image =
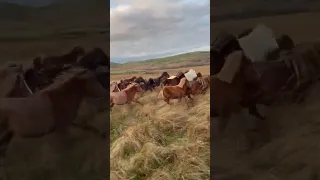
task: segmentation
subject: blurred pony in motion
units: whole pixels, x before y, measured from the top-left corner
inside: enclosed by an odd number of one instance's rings
[[[135,100],[135,96],[137,92],[143,92],[143,90],[140,86],[140,85],[136,83],[133,83],[128,86],[128,87],[121,91],[117,92],[110,92],[110,111],[111,111],[114,105],[119,105],[130,104],[131,102],[135,102],[141,104],[141,105],[143,104],[136,99]]]

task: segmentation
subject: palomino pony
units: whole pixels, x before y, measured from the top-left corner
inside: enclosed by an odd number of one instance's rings
[[[247,83],[258,83],[260,78],[259,74],[250,60],[245,57],[242,51],[235,51],[226,57],[226,61],[223,67],[219,73],[211,77],[210,81],[211,85],[210,92],[211,90],[210,99],[213,102],[210,107],[211,112],[213,117],[220,116],[219,127],[220,134],[222,134],[227,126],[228,125],[228,121],[232,114],[236,113],[240,113],[241,109],[240,103],[242,98],[243,93],[245,92]]]
[[[111,111],[114,105],[119,105],[130,104],[131,102],[135,102],[141,104],[143,104],[136,99],[134,99],[137,92],[143,92],[143,91],[139,84],[135,83],[133,83],[128,86],[128,87],[121,91],[117,92],[110,92],[110,111]]]
[[[110,83],[110,92],[117,92],[121,91],[119,87],[118,88],[118,83],[114,81]]]
[[[48,87],[30,96],[23,98],[4,98],[0,99],[0,129],[2,130],[0,134],[0,144],[9,134],[22,137],[40,137],[53,132],[66,132],[76,117],[80,104],[85,97],[98,98],[107,98],[108,95],[106,90],[101,86],[92,72],[91,72],[82,69],[75,72],[69,72],[69,77],[59,81],[59,79]]]
[[[32,92],[28,84],[24,78],[22,65],[18,65],[14,64],[15,65],[0,67],[0,98],[7,97],[26,97],[33,93]]]
[[[187,96],[187,89],[188,87],[187,80],[186,78],[182,78],[179,84],[174,86],[164,86],[160,92],[158,96],[159,97],[163,97],[165,102],[167,102],[167,104],[170,104],[170,99],[178,99],[179,101],[180,102],[182,98]]]

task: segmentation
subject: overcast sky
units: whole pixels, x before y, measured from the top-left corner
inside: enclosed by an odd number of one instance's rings
[[[210,0],[110,0],[110,14],[111,62],[122,62],[168,56],[186,52],[202,50],[209,50],[210,42]]]

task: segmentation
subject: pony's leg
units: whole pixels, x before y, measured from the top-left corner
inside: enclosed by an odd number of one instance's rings
[[[237,111],[236,113],[238,117],[238,121],[237,122],[239,130],[238,131],[236,134],[237,150],[241,152],[250,153],[253,149],[255,144],[254,143],[254,138],[256,135],[256,127],[253,119],[248,118],[245,113],[244,113],[240,107],[237,107]]]
[[[252,105],[254,106],[251,106],[248,108],[250,116],[251,115],[252,115],[257,118],[261,120],[265,120],[265,117],[261,115],[259,111],[258,110],[256,105]]]
[[[0,134],[2,134],[0,142],[1,147],[0,152],[0,179],[7,179],[5,167],[5,159],[8,147],[13,137],[13,133],[9,132],[3,132]]]
[[[255,129],[251,129],[251,131],[260,132],[263,137],[263,138],[265,142],[269,142],[271,137],[270,136],[269,130],[269,126],[266,120],[258,111],[256,105],[249,107],[249,114],[253,115],[254,117],[258,118],[258,122],[256,127]]]
[[[165,98],[164,101],[168,104],[170,105],[170,99]]]
[[[188,94],[188,98],[193,100],[193,99],[190,94]]]
[[[225,116],[221,116],[219,119],[218,124],[218,131],[220,136],[223,137],[224,135],[224,133],[228,124],[229,120],[229,117]]]
[[[136,103],[137,103],[141,105],[144,105],[137,99],[132,101]]]
[[[93,133],[93,134],[99,136],[97,137],[107,138],[107,137],[106,133],[101,132],[96,128],[89,125],[80,124],[76,123],[73,122],[72,125],[77,128],[86,131]]]
[[[114,105],[114,103],[113,103],[111,104],[110,105],[110,110],[111,112]]]
[[[187,106],[188,109],[190,106],[188,102],[188,100],[186,96],[184,96],[185,101]]]

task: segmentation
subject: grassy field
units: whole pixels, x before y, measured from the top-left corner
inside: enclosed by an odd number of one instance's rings
[[[208,91],[206,94],[194,97],[194,102],[188,101],[190,108],[183,99],[181,103],[174,101],[174,105],[168,105],[163,101],[157,99],[159,89],[155,92],[148,92],[140,95],[139,99],[144,105],[133,105],[115,106],[111,114],[111,151],[110,155],[111,159],[111,180],[118,180],[130,179],[141,180],[145,179],[152,180],[172,180],[177,179],[194,180],[209,179],[210,171],[210,153],[209,149],[210,145],[209,141],[210,139],[210,95]]]
[[[162,100],[158,100],[159,87],[153,92],[148,92],[138,95],[139,100],[144,104],[142,106],[137,104],[119,106],[115,106],[111,114],[110,118],[111,125],[110,129],[111,137],[111,180],[122,180],[126,179],[141,180],[145,179],[152,180],[170,180],[181,179],[190,180],[201,179],[205,180],[209,179],[210,171],[210,119],[210,95],[209,91],[203,95],[194,96],[194,102],[188,99],[189,108],[183,99],[180,103],[174,100],[172,105],[168,105]],[[126,69],[130,63],[125,64],[121,67],[117,66],[116,71],[111,70],[111,81],[114,81],[135,76],[141,76],[145,78],[155,77],[159,76],[162,72],[167,71],[170,75],[174,75],[178,72],[187,70],[191,68],[205,75],[210,75],[210,66],[206,65],[180,68],[181,64],[190,64],[192,59],[196,59],[208,58],[208,52],[203,57],[202,53],[193,53],[201,56],[193,56],[191,60],[184,62],[186,56],[190,57],[190,54],[164,58],[164,62],[159,59],[131,63],[138,69],[130,68],[136,70],[129,73]],[[140,65],[146,65],[142,68],[148,68],[149,65],[154,63],[153,68],[158,70],[139,69]],[[163,64],[172,64],[175,68],[167,69]]]
[[[36,8],[32,7],[26,7],[8,3],[0,2],[0,64],[9,61],[18,61],[28,65],[34,57],[40,55],[58,55],[66,53],[75,45],[80,45],[89,50],[94,47],[101,47],[107,54],[109,51],[109,29],[107,21],[108,17],[106,9],[108,1],[99,0],[91,1],[81,0],[77,1],[69,0],[63,1],[57,0],[58,3],[49,6]],[[68,180],[109,179],[109,175],[105,172],[109,165],[108,145],[105,140],[86,132],[75,128],[71,128],[70,133],[65,138],[65,142],[57,142],[54,134],[42,138],[28,139],[23,139],[15,137],[9,146],[5,162],[5,171],[8,178],[12,180],[57,180],[55,179]],[[108,132],[108,123],[109,111],[98,113],[95,107],[91,104],[87,102],[82,104],[76,121],[87,122],[104,132]]]
[[[210,171],[210,152],[209,148],[210,132],[210,123],[209,119],[210,113],[210,92],[194,97],[194,102],[188,100],[189,108],[183,100],[180,104],[174,100],[174,105],[168,105],[162,100],[158,100],[158,94],[161,88],[157,88],[155,92],[148,92],[138,95],[139,100],[144,104],[142,106],[137,104],[120,106],[115,106],[111,114],[111,151],[110,155],[111,159],[111,179],[117,180],[132,179],[140,180],[145,179],[155,180],[186,179],[209,179]],[[205,75],[210,75],[210,66],[206,65],[209,59],[209,52],[197,52],[157,59],[121,64],[116,64],[111,70],[111,75],[110,80],[114,81],[134,76],[146,78],[154,78],[159,76],[162,72],[167,71],[170,75],[174,75],[181,71],[185,71],[191,68]],[[198,67],[193,65],[198,63]],[[167,69],[170,65],[171,69]]]

